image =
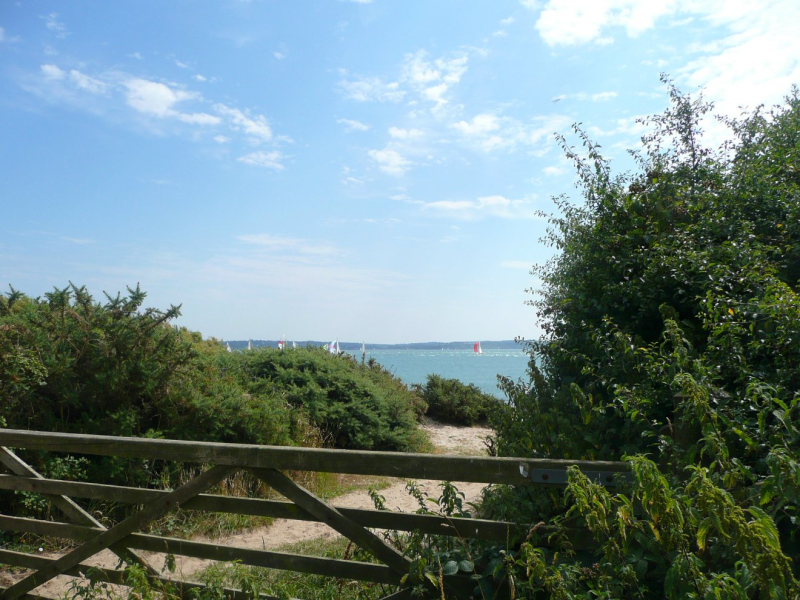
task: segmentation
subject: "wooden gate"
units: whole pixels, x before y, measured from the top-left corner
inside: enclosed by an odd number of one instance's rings
[[[0,429],[0,461],[7,471],[0,475],[0,489],[42,493],[70,522],[54,522],[0,514],[0,529],[70,539],[82,543],[58,559],[0,549],[0,563],[27,568],[35,572],[0,592],[0,599],[40,598],[30,592],[59,575],[79,576],[91,568],[82,561],[108,548],[129,564],[142,564],[152,582],[170,582],[184,598],[202,584],[165,579],[135,551],[140,550],[222,561],[237,561],[248,565],[398,586],[385,600],[410,597],[410,590],[401,586],[401,578],[408,573],[410,561],[369,529],[410,531],[506,542],[513,524],[479,519],[453,518],[388,511],[340,508],[324,502],[280,471],[308,471],[510,485],[565,485],[567,467],[577,464],[585,474],[605,485],[613,485],[618,476],[629,471],[625,463],[617,462],[475,457],[281,447],[53,433]],[[178,508],[323,522],[374,556],[381,564],[223,546],[139,533],[144,527]],[[44,478],[8,448],[206,464],[206,470],[177,489],[166,491]],[[203,493],[241,469],[246,471],[284,496],[289,502],[215,495]],[[75,497],[141,505],[140,510],[108,529],[70,498]],[[124,584],[124,571],[113,569],[100,570],[109,583]],[[226,590],[227,596],[237,600],[250,597],[239,590]],[[450,585],[471,584],[465,576],[452,575]]]

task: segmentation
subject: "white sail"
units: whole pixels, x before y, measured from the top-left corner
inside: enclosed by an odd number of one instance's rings
[[[483,353],[480,342],[479,341],[474,344],[473,351],[474,355],[482,355]]]
[[[252,350],[252,345],[251,340],[248,340],[248,345],[247,349],[250,350]]]
[[[226,343],[226,348],[227,352],[232,352],[232,349],[229,343]]]

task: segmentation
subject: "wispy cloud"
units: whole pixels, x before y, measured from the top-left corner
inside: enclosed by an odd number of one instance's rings
[[[541,212],[534,208],[534,201],[530,199],[510,199],[501,195],[482,196],[474,200],[446,200],[421,203],[423,210],[461,220],[473,221],[489,217],[493,217],[509,219],[538,219],[542,218]]]
[[[450,124],[451,128],[459,132],[467,143],[479,150],[487,153],[502,150],[512,151],[518,148],[526,148],[541,153],[546,152],[552,142],[552,135],[567,129],[573,120],[564,115],[557,114],[532,118],[527,123],[515,118],[502,116],[491,113],[481,113],[468,120],[464,120]]]
[[[507,260],[509,261],[501,261],[500,266],[505,269],[518,269],[523,270],[530,271],[535,261]]]
[[[402,156],[398,151],[388,148],[378,150],[374,149],[369,151],[369,155],[378,165],[381,171],[390,175],[398,177],[403,175],[412,165],[411,161]]]
[[[609,42],[609,30],[623,29],[629,37],[637,37],[661,23],[670,28],[695,26],[699,20],[712,27],[728,29],[715,39],[707,36],[702,44],[686,48],[695,56],[681,66],[673,59],[673,72],[683,82],[704,90],[705,97],[713,101],[720,112],[731,115],[738,114],[740,104],[752,107],[765,102],[779,102],[788,89],[800,79],[800,38],[797,34],[797,25],[800,21],[800,4],[794,0],[754,0],[747,2],[732,2],[724,0],[653,2],[649,0],[594,0],[587,2],[548,0],[541,9],[536,26],[543,41],[552,47]]]
[[[388,131],[391,138],[395,139],[404,140],[408,140],[421,137],[424,135],[424,131],[414,128],[406,129],[395,127],[390,127]]]
[[[239,109],[231,108],[222,103],[214,104],[214,109],[229,120],[232,128],[237,131],[242,131],[249,136],[264,141],[270,141],[273,137],[273,132],[266,118],[262,115],[249,116]]]
[[[570,99],[582,101],[590,100],[591,102],[606,101],[617,97],[618,93],[614,91],[605,91],[591,94],[584,92],[580,92],[568,94],[561,94],[553,97],[552,101],[570,100]]]
[[[359,131],[366,131],[370,129],[370,126],[366,124],[356,120],[349,119],[343,118],[337,119],[337,123],[344,125],[346,132]]]
[[[8,36],[6,33],[4,28],[0,26],[0,43],[15,43],[22,39],[18,36]]]
[[[332,244],[320,244],[317,242],[311,242],[306,239],[271,235],[272,234],[247,234],[238,236],[238,240],[258,246],[266,250],[282,253],[295,253],[303,255],[324,256],[337,256],[343,254],[343,250]]]
[[[405,91],[401,90],[399,82],[385,82],[381,78],[357,75],[350,75],[347,70],[341,69],[339,72],[341,77],[338,83],[339,90],[348,98],[360,102],[376,101],[383,102],[399,102],[405,97]]]
[[[174,107],[183,101],[196,99],[200,96],[195,93],[173,88],[165,84],[138,78],[126,80],[124,85],[127,89],[126,103],[135,110],[143,114],[160,118],[174,118],[185,123],[203,125],[215,125],[221,122],[221,118],[205,113],[187,113],[178,111]]]
[[[249,165],[267,168],[279,171],[284,170],[284,166],[280,161],[285,157],[281,152],[277,151],[266,152],[260,151],[256,151],[240,157],[236,160]]]
[[[62,39],[68,36],[69,32],[64,23],[58,20],[58,13],[53,12],[41,17],[45,22],[45,26],[47,30],[54,34],[56,38]]]

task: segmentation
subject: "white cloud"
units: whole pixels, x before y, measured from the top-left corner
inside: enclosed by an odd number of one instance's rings
[[[125,55],[129,57],[138,60],[143,60],[143,56],[138,52],[134,52],[127,55]]]
[[[185,113],[175,110],[174,106],[181,102],[197,99],[199,95],[195,93],[171,88],[165,84],[138,78],[126,80],[124,85],[127,89],[127,104],[140,113],[161,118],[174,118],[188,124],[207,125],[215,125],[221,122],[221,118],[205,113]]]
[[[727,27],[731,33],[724,38],[700,48],[701,55],[677,71],[682,80],[692,86],[703,88],[706,98],[715,102],[717,110],[728,115],[738,115],[740,105],[752,108],[762,103],[778,103],[792,86],[800,81],[800,38],[797,34],[797,25],[800,21],[800,3],[790,0],[755,0],[721,5],[716,0],[714,8],[719,8],[706,14],[706,19],[714,25]]]
[[[423,136],[424,132],[418,129],[413,128],[409,129],[405,129],[394,127],[390,127],[388,131],[390,136],[395,139],[405,140],[409,139],[418,138]]]
[[[517,20],[512,16],[510,16],[500,21],[501,25],[507,26],[515,22]]]
[[[108,89],[107,84],[97,79],[75,70],[70,70],[70,80],[79,88],[96,94],[103,93]]]
[[[569,94],[561,94],[551,99],[555,102],[563,100],[572,99],[582,101],[590,100],[595,102],[600,101],[605,101],[617,97],[619,93],[612,91],[601,92],[592,94],[588,94],[585,92],[580,92]]]
[[[207,81],[207,78],[204,76],[200,74],[195,74],[194,76],[193,74],[193,79],[199,82],[203,82]]]
[[[544,174],[549,177],[562,175],[565,171],[564,167],[554,166],[548,166],[543,169]]]
[[[508,35],[507,31],[503,29],[493,31],[492,36],[495,37],[507,37]]]
[[[669,28],[702,26],[709,32],[722,28],[728,30],[715,39],[706,34],[702,43],[687,46],[684,50],[697,56],[681,66],[672,61],[673,75],[677,75],[679,83],[703,89],[707,99],[714,101],[718,112],[736,116],[740,105],[754,107],[759,104],[780,102],[792,85],[800,81],[800,38],[797,34],[797,25],[800,21],[800,4],[795,0],[669,0],[661,2],[650,0],[549,0],[541,10],[536,26],[542,39],[550,46],[560,46],[611,41],[607,33],[613,28],[623,29],[628,36],[635,37],[657,26],[660,19]]]
[[[342,254],[341,250],[333,244],[325,244],[313,243],[304,239],[278,236],[274,236],[269,234],[247,234],[238,236],[238,240],[251,244],[256,245],[266,250],[274,252],[294,252],[307,255],[326,256],[333,256]]]
[[[378,163],[380,170],[388,174],[395,176],[401,176],[411,167],[411,162],[405,158],[395,150],[387,148],[380,150],[369,150],[369,156]]]
[[[370,126],[359,121],[348,119],[342,118],[337,120],[337,123],[344,125],[346,132],[359,131],[366,131],[370,129]]]
[[[10,37],[6,35],[4,27],[0,27],[0,43],[15,43],[22,39],[18,36],[14,36]]]
[[[237,131],[242,130],[249,135],[264,141],[270,141],[273,136],[272,130],[264,116],[258,114],[254,117],[250,117],[238,109],[231,108],[223,104],[219,103],[214,105],[215,110],[230,120],[232,128]]]
[[[58,38],[65,38],[69,33],[65,25],[58,20],[58,13],[53,12],[40,18],[45,19],[45,27],[50,31]]]
[[[237,160],[246,164],[256,166],[278,170],[284,170],[284,165],[280,163],[280,160],[285,157],[278,151],[272,151],[267,153],[262,151],[258,151],[239,157]]]
[[[189,69],[190,67],[189,65],[179,60],[175,60],[175,65],[183,69]]]
[[[435,103],[437,108],[440,108],[449,101],[445,96],[450,89],[461,80],[462,76],[467,70],[468,56],[464,54],[449,59],[441,58],[430,60],[426,51],[420,50],[415,53],[406,55],[401,79],[419,94],[421,98]]]
[[[605,101],[614,98],[618,96],[617,92],[610,91],[608,92],[604,92],[593,94],[591,97],[592,101]]]
[[[457,201],[447,200],[422,203],[423,210],[432,211],[440,215],[447,216],[462,220],[472,221],[481,219],[485,217],[493,217],[511,219],[537,219],[542,218],[540,212],[533,208],[533,199],[510,199],[501,195],[481,196],[476,200],[461,200]]]
[[[506,269],[518,269],[530,271],[533,267],[535,261],[529,261],[511,260],[509,261],[501,261],[500,266]]]
[[[278,51],[274,51],[276,52],[273,52],[273,56],[278,60],[282,60],[286,58],[286,54],[282,52]]]
[[[549,0],[542,10],[536,24],[536,28],[544,41],[551,46],[581,44],[598,40],[602,43],[609,43],[614,40],[604,39],[602,33],[606,27],[623,27],[629,36],[635,37],[654,26],[657,19],[674,13],[679,7],[689,7],[691,0],[667,0],[660,2],[649,0]]]
[[[66,76],[65,72],[55,65],[49,64],[44,64],[40,66],[41,70],[46,79],[51,80],[63,80]]]
[[[223,135],[218,135],[213,138],[216,142],[220,144],[224,144],[230,142],[231,138],[228,137]]]
[[[130,106],[141,113],[149,114],[161,117],[173,116],[175,112],[173,106],[182,101],[194,98],[194,94],[180,90],[175,90],[164,84],[143,79],[136,78],[128,80],[125,84],[128,90],[127,101]]]
[[[383,102],[398,102],[402,100],[405,95],[398,82],[393,82],[385,83],[381,78],[377,77],[354,76],[349,80],[347,70],[339,70],[342,77],[337,85],[347,98],[360,102],[376,101]]]
[[[488,113],[483,113],[475,116],[470,122],[462,121],[450,125],[465,135],[478,135],[487,133],[492,131],[496,131],[500,126],[498,116]]]
[[[528,124],[510,117],[502,117],[489,113],[481,113],[469,121],[462,121],[452,124],[451,128],[458,130],[464,137],[465,142],[484,152],[491,152],[502,149],[512,151],[520,147],[530,147],[539,152],[547,152],[547,145],[553,133],[564,131],[571,123],[571,119],[563,115],[552,115],[533,118]]]

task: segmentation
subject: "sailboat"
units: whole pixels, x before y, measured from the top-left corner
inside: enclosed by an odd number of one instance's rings
[[[473,351],[474,355],[482,355],[483,353],[480,342],[479,341],[475,343],[473,347]]]
[[[336,340],[331,342],[328,346],[328,350],[330,354],[338,354],[338,340]]]
[[[232,349],[229,343],[226,343],[226,348],[227,352],[232,352]]]
[[[293,339],[292,344],[292,348],[295,349],[297,348],[295,341]]]
[[[247,349],[250,350],[252,350],[252,345],[251,340],[248,340],[248,345]]]
[[[283,335],[279,341],[278,342],[278,348],[279,350],[283,350],[284,348],[284,339],[286,334],[283,334]]]
[[[366,352],[365,342],[362,342],[361,350],[362,356],[362,364],[365,362]]]

